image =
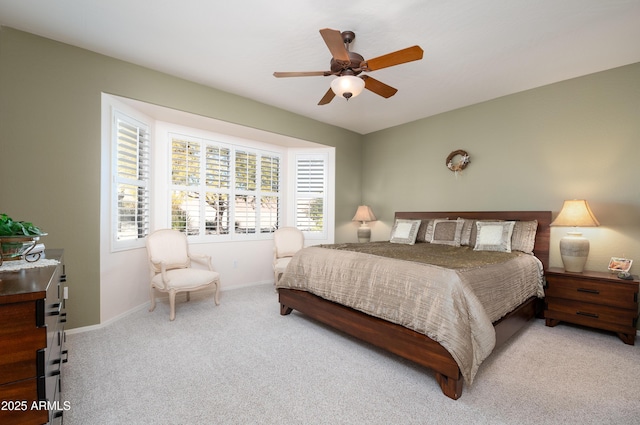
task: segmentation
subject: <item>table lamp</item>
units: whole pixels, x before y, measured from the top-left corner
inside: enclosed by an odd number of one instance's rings
[[[590,245],[588,240],[582,236],[582,233],[577,230],[577,227],[594,227],[600,224],[592,212],[586,200],[565,200],[560,212],[554,221],[549,226],[576,227],[560,240],[560,251],[565,271],[580,273],[583,271],[589,252]]]
[[[358,208],[352,220],[361,222],[361,226],[359,227],[357,232],[358,240],[361,243],[370,241],[371,233],[371,229],[368,227],[367,222],[373,221],[377,220],[373,212],[370,207],[365,205],[358,206]]]

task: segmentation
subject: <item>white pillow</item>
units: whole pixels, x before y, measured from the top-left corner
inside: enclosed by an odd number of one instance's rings
[[[392,229],[390,241],[392,243],[407,244],[411,245],[415,244],[416,239],[421,220],[415,220],[397,219]]]
[[[477,235],[474,250],[477,251],[488,251],[511,252],[511,239],[515,222],[513,221],[480,221],[476,222],[477,230]]]

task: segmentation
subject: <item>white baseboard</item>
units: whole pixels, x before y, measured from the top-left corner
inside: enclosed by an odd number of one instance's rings
[[[69,335],[91,331],[100,329],[120,320],[125,317],[144,308],[148,309],[150,306],[150,301],[146,302],[116,316],[99,324],[87,326],[65,330],[65,334]],[[273,284],[273,280],[267,280],[265,281],[255,282],[244,284],[231,286],[226,288],[222,287],[220,289],[221,294],[227,291],[268,284]],[[202,291],[191,292],[191,298],[198,298],[212,295],[214,291],[212,290],[206,290]],[[156,302],[164,302],[168,303],[168,295],[163,294],[156,297]],[[186,297],[186,294],[178,294],[177,297]]]
[[[125,312],[106,321],[99,324],[65,330],[65,334],[69,335],[91,331],[95,330],[100,329],[113,323],[127,316],[144,308],[148,309],[150,305],[150,301],[148,301],[131,309]]]

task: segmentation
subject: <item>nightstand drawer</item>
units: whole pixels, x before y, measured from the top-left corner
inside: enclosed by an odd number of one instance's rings
[[[545,317],[577,324],[599,328],[622,333],[635,332],[636,321],[638,312],[635,310],[628,310],[607,306],[563,299],[558,299],[549,297],[545,299],[546,306]]]
[[[547,284],[545,291],[545,318],[546,326],[554,327],[563,321],[615,332],[625,344],[635,345],[638,314],[638,294],[640,281],[634,275],[632,280],[624,280],[617,278],[615,274],[595,271],[585,271],[581,273],[566,272],[558,268],[550,268],[545,273]]]
[[[573,300],[606,305],[630,310],[637,309],[637,289],[630,285],[620,284],[612,282],[600,282],[592,280],[576,279],[569,276],[567,277],[549,276],[547,279],[547,287],[544,294],[548,297],[564,298]]]

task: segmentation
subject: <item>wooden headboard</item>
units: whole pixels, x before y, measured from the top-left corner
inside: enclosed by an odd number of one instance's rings
[[[467,211],[463,212],[395,212],[395,219],[430,219],[447,217],[451,219],[461,218],[470,219],[488,220],[492,219],[501,220],[523,221],[538,220],[538,225],[534,249],[534,253],[538,259],[542,262],[545,270],[549,269],[550,241],[550,225],[552,216],[551,211],[482,211],[478,212]]]

